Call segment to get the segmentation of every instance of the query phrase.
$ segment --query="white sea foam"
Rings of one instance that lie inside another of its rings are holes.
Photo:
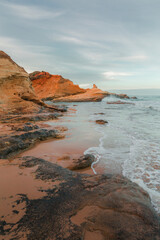
[[[103,142],[106,136],[104,131],[103,130],[103,126],[95,126],[96,131],[100,133],[101,135],[100,139],[99,140],[99,146],[97,147],[92,147],[88,149],[83,153],[86,154],[93,154],[95,156],[96,160],[96,161],[92,163],[91,167],[95,175],[96,174],[97,174],[96,170],[94,169],[94,165],[98,163],[100,160],[102,155],[103,156],[106,152],[106,150],[103,145]],[[98,119],[98,117],[94,115],[90,115],[90,118],[88,118],[92,121],[94,121]]]
[[[116,167],[121,165],[122,174],[138,184],[148,192],[151,198],[153,204],[158,212],[160,212],[160,147],[159,143],[160,135],[160,123],[159,119],[160,103],[160,98],[149,97],[142,97],[136,101],[132,100],[135,104],[134,106],[130,105],[107,105],[106,101],[115,101],[115,97],[108,98],[104,99],[102,103],[95,104],[93,109],[90,109],[90,116],[89,120],[94,121],[97,119],[104,119],[110,123],[106,126],[95,126],[96,130],[101,133],[101,137],[99,140],[99,146],[90,148],[84,152],[86,153],[92,153],[96,158],[96,162],[92,164],[93,173],[97,174],[94,168],[97,162],[102,162],[106,164],[106,170],[109,165],[109,171],[114,172]],[[94,115],[95,111],[104,112],[103,116]]]

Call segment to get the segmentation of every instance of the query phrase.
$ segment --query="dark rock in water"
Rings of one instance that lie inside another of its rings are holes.
[[[105,115],[105,113],[101,112],[103,113],[94,113],[94,115]]]
[[[151,204],[149,196],[144,190],[134,183],[122,176],[118,175],[89,175],[76,173],[45,160],[32,157],[25,157],[21,160],[23,167],[29,167],[39,165],[34,174],[37,179],[50,183],[48,190],[45,190],[47,195],[39,199],[30,199],[25,195],[22,200],[26,202],[26,209],[25,214],[17,223],[13,224],[11,231],[15,239],[20,239],[22,233],[27,235],[27,239],[32,240],[41,240],[45,239],[60,240],[102,239],[115,240],[160,240],[160,222],[156,213]],[[7,238],[8,233],[5,232]]]
[[[110,101],[112,102],[107,102],[107,104],[129,104],[134,105],[134,103],[127,102],[117,101]]]
[[[138,98],[134,96],[132,97],[130,98],[132,99],[136,99]]]
[[[104,125],[104,124],[108,123],[108,121],[102,120],[96,120],[95,122],[98,124]]]
[[[71,170],[75,170],[84,169],[91,166],[92,163],[96,160],[94,156],[95,155],[89,154],[87,154],[82,156],[78,159],[73,159],[72,162],[71,166],[67,167]]]
[[[115,94],[116,97],[123,99],[129,99],[130,97],[126,94]]]

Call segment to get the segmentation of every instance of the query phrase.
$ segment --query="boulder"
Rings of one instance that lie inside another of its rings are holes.
[[[95,121],[97,124],[104,125],[108,123],[108,121],[100,119]]]
[[[84,155],[77,159],[72,159],[72,164],[67,167],[68,169],[73,170],[77,170],[84,169],[92,166],[90,165],[96,160],[94,156],[95,155],[89,154],[85,154],[87,155]]]

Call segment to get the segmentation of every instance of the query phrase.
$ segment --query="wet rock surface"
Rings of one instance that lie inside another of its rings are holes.
[[[62,116],[62,113],[52,112],[44,110],[40,113],[18,114],[8,114],[1,116],[0,121],[0,159],[3,159],[15,156],[17,154],[33,146],[38,142],[46,140],[50,138],[57,139],[62,138],[65,136],[63,135],[64,129],[61,129],[63,128],[56,129],[47,124],[42,123],[45,121],[51,120],[49,121],[55,120]]]
[[[0,155],[1,159],[16,155],[17,154],[22,151],[32,146],[37,142],[39,141],[43,141],[50,138],[62,138],[63,136],[56,130],[42,129],[38,129],[38,130],[25,132],[18,135],[8,136],[10,137],[6,136],[0,137]]]
[[[96,157],[95,159],[94,155],[90,154],[85,154],[87,155],[84,155],[77,159],[72,159],[72,164],[69,166],[67,167],[71,170],[77,170],[84,169],[92,166],[91,165],[95,160],[96,162]]]
[[[32,130],[39,129],[39,126],[38,125],[34,125],[34,124],[28,122],[28,123],[23,124],[25,125],[19,126],[14,126],[10,129],[17,131],[22,131],[27,132]]]
[[[21,201],[25,202],[25,213],[20,220],[11,226],[9,230],[5,230],[4,225],[8,226],[8,222],[4,219],[0,223],[1,235],[7,237],[12,235],[13,239],[44,240],[44,239],[61,240],[66,240],[95,239],[99,240],[104,239],[113,240],[117,239],[122,240],[130,239],[131,240],[137,240],[142,239],[149,240],[153,239],[160,240],[160,235],[159,220],[154,210],[151,205],[150,199],[147,193],[136,184],[119,175],[96,175],[92,176],[84,174],[80,174],[61,167],[57,165],[38,158],[30,157],[23,157],[19,166],[22,169],[31,168],[37,166],[33,176],[36,179],[50,183],[48,190],[44,190],[46,194],[44,197],[37,199],[30,199],[23,194]]]

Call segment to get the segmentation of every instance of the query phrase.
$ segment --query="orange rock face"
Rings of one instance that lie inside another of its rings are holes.
[[[5,52],[1,51],[0,52],[0,116],[1,116],[8,113],[25,113],[36,112],[40,110],[41,106],[45,107],[49,107],[41,101],[39,99],[35,94],[34,90],[32,86],[32,83],[27,72],[21,67],[16,64]]]
[[[48,99],[53,100],[56,102],[82,102],[97,101],[101,101],[104,97],[108,95],[108,92],[103,91],[97,88],[97,87],[94,83],[92,89],[83,89],[76,85],[71,81],[67,79],[65,79],[60,75],[52,75],[46,72],[35,72],[30,74],[30,79],[32,80],[32,84],[38,97],[41,99]]]
[[[33,111],[37,109],[37,104],[33,103],[33,102],[38,100],[36,96],[32,87],[31,82],[29,79],[28,73],[21,67],[16,64],[7,54],[2,51],[0,51],[0,104],[0,113],[7,112],[13,113],[18,111],[20,112],[24,112],[29,110],[29,109]]]
[[[35,72],[30,74],[30,79],[32,80],[32,84],[38,97],[41,99],[55,99],[61,97],[83,93],[86,91],[78,86],[78,85],[73,84],[73,82],[67,79],[65,79],[60,75],[52,75],[47,72]]]
[[[106,91],[103,91],[97,88],[93,88],[91,89],[87,89],[85,93],[78,94],[74,95],[67,96],[65,97],[61,97],[53,100],[56,102],[97,102],[101,101],[104,97],[108,96],[110,94]]]

